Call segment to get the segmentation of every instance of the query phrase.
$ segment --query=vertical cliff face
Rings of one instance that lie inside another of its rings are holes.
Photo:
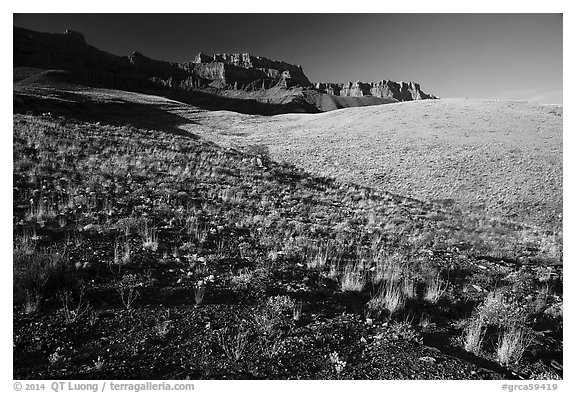
[[[195,58],[193,63],[198,64],[197,68],[210,67],[210,64],[223,64],[230,67],[225,67],[225,74],[221,80],[226,84],[230,83],[225,82],[227,75],[231,81],[234,75],[243,74],[230,66],[246,70],[256,70],[261,73],[252,73],[251,77],[263,80],[264,85],[274,86],[279,85],[287,88],[295,86],[306,87],[312,86],[312,84],[305,75],[301,66],[291,64],[281,61],[277,61],[258,56],[254,56],[248,53],[236,54],[217,54],[210,56],[200,52]]]
[[[317,83],[313,85],[305,75],[301,66],[252,55],[248,53],[236,54],[217,54],[210,56],[200,52],[193,61],[193,68],[198,76],[216,81],[219,86],[226,86],[241,89],[269,88],[276,86],[287,88],[296,86],[305,87],[312,87],[322,93],[345,97],[374,97],[402,101],[428,99],[436,98],[435,96],[424,93],[421,89],[419,84],[412,82],[397,82],[389,80],[384,80],[377,82],[367,83],[358,81],[345,83]]]
[[[400,101],[404,101],[428,99],[433,99],[437,97],[424,93],[421,89],[419,83],[409,82],[398,82],[387,80],[383,80],[378,82],[368,83],[358,81],[345,83],[316,83],[315,88],[321,92],[335,96],[352,97],[365,97],[370,96],[382,98],[394,99]]]

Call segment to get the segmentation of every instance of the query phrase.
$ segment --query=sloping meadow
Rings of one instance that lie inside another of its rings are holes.
[[[190,138],[152,130],[73,121],[62,117],[14,115],[14,378],[279,378],[499,378],[521,374],[526,377],[551,378],[561,376],[562,336],[562,239],[556,234],[479,215],[467,214],[381,191],[311,175],[288,164],[274,163],[263,149],[231,150]],[[401,351],[397,368],[375,366],[389,361],[387,351]],[[422,343],[439,348],[441,353],[428,353]]]

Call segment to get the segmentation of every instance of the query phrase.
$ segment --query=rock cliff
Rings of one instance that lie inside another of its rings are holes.
[[[423,92],[418,84],[385,80],[373,83],[354,82],[346,83],[322,83],[312,84],[305,74],[301,66],[244,53],[207,55],[203,53],[196,55],[192,61],[179,63],[152,59],[138,52],[125,56],[118,56],[103,51],[88,44],[82,34],[68,30],[63,34],[41,33],[14,26],[14,67],[32,67],[40,69],[67,71],[67,82],[86,85],[147,92],[174,97],[195,104],[201,103],[213,109],[243,107],[248,112],[257,107],[257,113],[269,114],[292,112],[326,111],[351,106],[377,105],[392,102],[436,98]]]
[[[398,82],[387,80],[383,80],[378,82],[367,83],[358,81],[345,83],[316,83],[315,87],[318,91],[335,96],[352,97],[363,97],[370,96],[382,98],[394,99],[398,101],[404,101],[428,99],[434,99],[438,97],[424,93],[421,89],[419,83],[409,82]]]
[[[213,76],[212,70],[218,66],[219,73],[215,77],[225,85],[232,86],[236,89],[248,86],[253,89],[254,82],[260,81],[263,83],[255,85],[262,85],[268,88],[278,85],[282,87],[288,88],[296,86],[303,87],[311,87],[312,84],[305,75],[301,66],[273,60],[264,57],[254,56],[248,53],[236,54],[217,54],[210,56],[200,52],[195,58],[193,62],[195,70],[199,73],[209,73]]]

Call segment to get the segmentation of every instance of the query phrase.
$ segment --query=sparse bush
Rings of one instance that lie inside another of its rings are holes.
[[[336,261],[332,261],[328,266],[328,271],[322,272],[321,275],[329,279],[335,281],[338,279],[339,273],[339,266],[337,262]]]
[[[473,315],[466,323],[463,334],[463,343],[466,350],[477,355],[481,352],[484,336],[490,332],[490,337],[498,331],[498,341],[496,355],[500,363],[506,365],[518,361],[530,342],[529,328],[525,326],[527,310],[518,303],[503,287],[488,294],[482,303],[478,305]]]
[[[512,327],[516,321],[543,322],[552,330],[562,326],[561,267],[542,262],[553,255],[561,260],[561,237],[526,230],[527,241],[520,241],[518,228],[491,220],[486,226],[479,218],[446,205],[440,210],[430,204],[310,175],[290,166],[265,161],[260,155],[249,156],[157,131],[88,126],[80,123],[29,127],[31,116],[15,127],[14,154],[27,162],[14,168],[14,229],[28,234],[14,240],[14,291],[30,313],[38,311],[42,302],[60,292],[66,321],[75,321],[83,314],[74,280],[85,274],[98,292],[109,289],[110,280],[118,280],[121,270],[138,269],[138,279],[130,274],[116,284],[125,309],[137,306],[139,285],[151,285],[159,296],[170,295],[187,285],[196,305],[206,302],[206,286],[193,283],[212,274],[219,278],[215,288],[231,287],[236,304],[223,304],[213,309],[193,312],[193,325],[203,323],[207,313],[214,316],[204,329],[191,330],[177,347],[194,356],[200,340],[202,364],[212,368],[215,348],[234,363],[249,358],[245,371],[264,372],[282,350],[297,351],[309,344],[322,345],[324,364],[340,373],[348,367],[341,354],[351,354],[348,334],[366,344],[366,330],[391,334],[397,340],[420,341],[419,328],[407,320],[380,325],[376,320],[381,312],[396,316],[416,294],[417,285],[429,281],[422,295],[434,304],[446,294],[458,301],[478,301],[481,289],[460,297],[460,284],[477,284],[488,290],[504,279],[511,291],[495,291],[479,304],[472,317],[462,325],[462,345],[470,352],[481,354],[492,343],[500,342],[494,357],[510,364],[518,357]],[[318,312],[335,288],[344,291],[374,290],[375,295],[366,305],[366,324],[339,313],[323,318],[312,342],[293,326],[302,316],[302,304],[284,296],[269,297],[270,293],[294,293],[310,302],[311,311]],[[530,269],[517,269],[517,275],[508,275],[508,264],[482,270],[467,283],[455,277],[455,290],[437,274],[437,266],[452,263],[464,274],[471,261],[498,254],[545,265],[535,273]],[[50,330],[61,320],[48,310],[42,316],[14,314],[15,323],[27,327],[14,336],[14,352],[36,350],[37,321]],[[179,307],[177,319],[157,319],[155,324],[133,325],[134,334],[165,338],[172,327],[176,337],[191,325]],[[77,268],[64,257],[39,248],[49,242],[61,242],[60,231]],[[451,331],[447,319],[465,308],[457,306],[449,313],[440,313],[434,333],[442,334]],[[243,324],[231,324],[229,311],[242,306]],[[133,319],[120,310],[107,310],[119,323],[130,323]],[[139,266],[123,267],[133,259],[132,248],[152,251],[138,253]],[[129,339],[127,352],[136,355],[143,343]],[[410,301],[420,310],[436,311],[437,307]],[[87,318],[92,326],[97,322],[98,312],[92,311]],[[420,325],[423,331],[433,325],[424,316]],[[532,298],[536,286],[550,288]],[[101,261],[108,262],[113,275],[101,268]],[[25,273],[30,264],[43,274]],[[232,328],[212,331],[211,323]],[[51,208],[62,220],[51,220]],[[543,339],[554,350],[562,346]],[[280,367],[293,365],[283,357]],[[117,364],[118,354],[105,361]],[[163,264],[152,265],[164,253]],[[150,314],[151,309],[143,309],[137,316]],[[168,242],[159,247],[159,235]],[[36,228],[42,237],[32,236]],[[67,273],[74,279],[67,285]],[[347,332],[339,330],[341,320]]]
[[[288,296],[282,295],[272,297],[268,298],[267,302],[266,307],[272,314],[281,315],[286,311],[290,310],[294,307],[295,303],[293,299]]]
[[[76,306],[73,306],[72,301],[72,293],[66,290],[58,292],[58,296],[62,304],[62,310],[65,320],[65,324],[71,324],[76,322],[80,318],[91,311],[91,306],[83,301],[84,292],[84,288],[82,288]]]
[[[408,341],[421,342],[422,339],[419,333],[412,327],[411,321],[407,318],[402,321],[394,321],[390,326],[392,337],[397,340],[403,340]]]
[[[535,275],[538,280],[538,281],[543,282],[545,283],[550,281],[552,277],[553,273],[553,272],[551,267],[540,266],[535,270]]]
[[[24,312],[27,314],[32,314],[38,312],[40,308],[42,297],[37,293],[31,293],[30,291],[26,291],[25,301],[24,308]]]
[[[283,325],[285,313],[292,311],[296,304],[294,300],[287,296],[280,295],[268,298],[259,312],[254,315],[255,326],[263,335],[270,334],[276,329]]]
[[[249,330],[242,324],[235,329],[224,328],[218,332],[218,342],[226,357],[233,362],[237,363],[242,358],[247,346]]]
[[[25,232],[23,236],[16,236],[14,239],[13,253],[18,256],[23,255],[32,255],[36,250],[36,238]]]
[[[276,355],[281,347],[287,328],[290,326],[285,314],[291,312],[294,318],[294,310],[297,306],[296,302],[288,296],[278,295],[279,296],[269,297],[258,312],[253,316],[253,322],[257,332],[259,333],[258,340],[261,349],[266,357],[272,357]]]
[[[170,330],[171,321],[169,320],[158,320],[156,325],[155,326],[155,331],[158,336],[162,338],[166,337]]]
[[[123,265],[131,263],[132,257],[132,252],[130,243],[127,239],[123,246],[116,240],[114,244],[114,255],[113,264],[115,265],[115,269],[112,265],[108,267],[114,272],[116,269],[116,273],[119,273]]]
[[[55,218],[57,216],[57,212],[52,208],[50,204],[46,203],[43,198],[40,198],[37,205],[31,205],[30,210],[26,217],[27,221],[33,221],[42,226],[44,225],[46,220],[50,220]]]
[[[61,353],[61,348],[57,348],[57,350],[50,355],[48,359],[51,365],[55,366],[56,365],[62,362],[65,358]]]
[[[490,292],[482,303],[477,308],[476,312],[477,316],[485,325],[506,326],[512,325],[525,319],[525,312],[515,300],[502,289],[497,289],[496,291]]]
[[[246,268],[240,270],[237,274],[232,276],[230,279],[230,281],[233,290],[244,292],[248,290],[250,286],[254,279],[254,273]]]
[[[136,289],[139,283],[136,276],[130,274],[123,277],[117,290],[120,295],[122,303],[128,311],[140,295],[137,289]]]
[[[127,217],[123,218],[119,218],[114,227],[121,231],[127,237],[133,232],[140,231],[143,226],[144,226],[146,222],[143,218],[137,217]]]

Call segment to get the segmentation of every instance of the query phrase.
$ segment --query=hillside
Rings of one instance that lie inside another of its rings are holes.
[[[426,201],[436,201],[442,204],[510,220],[540,225],[552,230],[562,230],[562,106],[533,104],[525,102],[449,99],[429,101],[418,101],[361,108],[352,108],[316,115],[286,115],[260,121],[250,117],[238,116],[233,128],[217,122],[217,116],[210,116],[206,123],[213,122],[217,132],[196,132],[212,141],[238,146],[257,144],[267,145],[274,159],[285,160],[315,173],[382,189]],[[183,125],[181,128],[195,132],[196,126]]]
[[[526,102],[450,99],[418,101],[360,108],[352,108],[320,114],[289,114],[270,117],[247,115],[226,111],[211,111],[160,97],[112,90],[83,88],[61,82],[44,71],[42,78],[30,77],[15,84],[15,96],[27,102],[20,110],[34,109],[35,103],[43,103],[34,110],[38,113],[51,111],[51,104],[42,96],[48,88],[53,98],[60,97],[67,105],[57,105],[55,110],[86,119],[97,119],[101,112],[108,111],[110,120],[117,118],[115,124],[131,123],[154,127],[172,128],[176,132],[193,134],[220,145],[239,148],[262,144],[275,160],[286,161],[317,174],[345,181],[369,186],[401,195],[488,216],[538,226],[554,232],[562,232],[562,106],[530,104]],[[156,114],[153,118],[139,116],[149,110]],[[127,112],[119,103],[133,108]],[[133,111],[136,106],[142,107],[142,111]]]
[[[14,85],[14,317],[14,378],[19,379],[416,379],[553,379],[562,377],[563,331],[563,299],[562,236],[557,217],[548,221],[520,202],[513,221],[499,217],[490,209],[501,204],[496,188],[476,186],[483,174],[509,188],[520,201],[549,192],[553,204],[561,197],[542,186],[534,196],[513,178],[557,188],[561,181],[561,108],[460,100],[417,101],[315,114],[291,114],[272,117],[208,110],[163,97],[110,89],[99,89],[67,83],[57,71],[47,71],[23,70]],[[415,199],[416,193],[436,191],[434,199],[454,198],[450,203]],[[486,207],[470,210],[470,194],[486,200]],[[539,204],[537,211],[552,217],[556,205]],[[455,184],[465,185],[462,195],[448,194]]]

